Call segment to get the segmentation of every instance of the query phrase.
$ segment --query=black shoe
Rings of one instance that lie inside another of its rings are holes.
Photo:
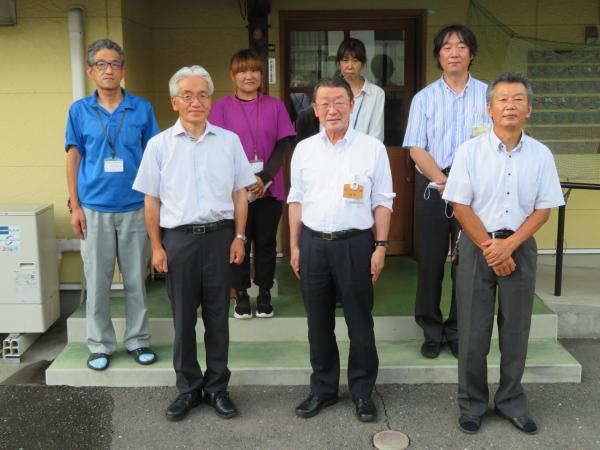
[[[337,393],[333,396],[325,397],[320,397],[316,394],[310,393],[308,397],[300,404],[295,408],[295,413],[300,417],[305,418],[309,418],[314,416],[318,414],[322,408],[330,406],[335,404],[338,400]]]
[[[266,289],[260,289],[259,294],[257,298],[257,307],[255,315],[260,318],[270,318],[274,316],[273,308],[271,304],[271,298],[270,291]]]
[[[377,417],[377,412],[376,407],[374,403],[371,398],[365,399],[360,399],[360,398],[355,401],[356,410],[356,414],[359,421],[364,422],[368,422],[375,421]]]
[[[167,408],[166,413],[166,419],[173,421],[177,421],[181,420],[187,416],[190,410],[197,406],[201,403],[201,392],[195,390],[191,392],[179,395],[171,405]]]
[[[206,392],[204,396],[205,401],[211,406],[215,409],[217,415],[222,418],[229,419],[234,417],[238,415],[238,411],[235,405],[229,397],[228,391],[219,391],[221,392],[211,393]]]
[[[459,355],[459,345],[458,340],[451,340],[453,341],[448,341],[448,345],[453,356],[458,359]]]
[[[441,343],[433,341],[427,340],[423,344],[421,348],[421,352],[424,357],[432,359],[438,357],[440,353]]]
[[[477,416],[473,416],[464,414],[459,417],[459,429],[463,432],[467,434],[474,434],[478,432],[481,425],[481,417]]]
[[[494,412],[499,416],[507,420],[514,426],[521,431],[527,434],[531,434],[532,435],[538,433],[538,428],[535,422],[530,417],[526,416],[509,417],[502,412],[495,406]]]
[[[252,313],[250,304],[250,300],[246,290],[238,290],[237,294],[233,317],[237,319],[252,319]]]

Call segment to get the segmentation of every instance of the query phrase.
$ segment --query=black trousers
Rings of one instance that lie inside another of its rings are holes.
[[[168,266],[167,289],[172,308],[175,333],[173,356],[173,363],[176,374],[176,385],[180,393],[186,393],[201,388],[206,392],[226,391],[231,372],[227,369],[229,340],[228,322],[229,302],[229,291],[231,284],[231,274],[229,260],[230,247],[233,237],[233,228],[225,228],[208,234],[196,235],[182,231],[164,229],[162,242],[166,250]],[[197,358],[197,348],[195,327],[199,306],[205,330],[204,339],[206,358],[206,371],[202,373]]]
[[[487,355],[489,351],[493,327],[496,292],[498,290],[498,330],[501,355],[500,370],[500,383],[494,399],[495,406],[509,417],[527,415],[527,401],[521,382],[525,366],[533,303],[536,274],[537,250],[535,240],[531,238],[522,244],[512,255],[517,268],[510,276],[498,277],[486,263],[482,251],[464,234],[460,237],[458,262],[456,274],[459,338],[459,387],[458,400],[461,411],[470,415],[481,416],[486,412],[489,399],[487,376]]]
[[[272,197],[264,197],[249,204],[248,217],[245,231],[247,239],[245,247],[246,257],[241,265],[232,265],[232,286],[237,290],[243,290],[251,287],[250,274],[250,257],[251,245],[253,245],[254,283],[260,287],[267,290],[272,288],[275,274],[276,260],[277,231],[282,211],[282,202]]]
[[[440,307],[444,268],[447,258],[449,248],[454,248],[460,227],[458,221],[454,218],[447,218],[452,214],[452,209],[441,197],[438,191],[434,189],[429,190],[430,197],[425,201],[424,194],[429,180],[423,175],[417,172],[415,187],[415,239],[418,276],[415,309],[415,319],[418,325],[423,329],[425,339],[437,342],[442,342],[444,338],[449,341],[458,339],[457,332],[457,315],[454,282],[454,269],[451,273],[453,282],[450,312],[448,318],[444,321]]]
[[[311,391],[317,395],[326,396],[337,394],[339,385],[340,367],[339,353],[335,333],[335,290],[341,298],[350,341],[350,350],[348,364],[348,384],[353,399],[370,397],[377,377],[379,362],[375,342],[372,313],[373,303],[373,287],[371,279],[370,264],[373,248],[373,237],[370,231],[345,239],[330,241],[315,237],[304,229],[299,240],[301,288],[307,315],[311,365],[313,370],[310,381]]]

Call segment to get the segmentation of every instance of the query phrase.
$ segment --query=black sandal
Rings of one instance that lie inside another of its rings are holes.
[[[87,367],[93,370],[100,371],[106,370],[108,367],[110,363],[110,359],[111,355],[103,353],[91,353],[87,361]],[[95,360],[103,358],[104,358],[108,361],[104,367],[96,367],[92,365],[91,366],[91,362]]]
[[[139,364],[144,365],[148,365],[152,364],[157,361],[158,357],[156,353],[148,347],[141,347],[136,349],[127,351],[129,354],[133,356],[135,361]],[[152,355],[153,359],[146,361],[142,361],[140,358],[141,355]]]

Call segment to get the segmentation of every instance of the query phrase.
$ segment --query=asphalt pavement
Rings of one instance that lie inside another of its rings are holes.
[[[16,373],[0,384],[0,449],[86,450],[120,449],[372,449],[373,434],[386,429],[400,430],[408,435],[413,449],[600,449],[600,339],[562,340],[567,349],[583,364],[583,380],[581,384],[525,384],[531,416],[537,421],[540,431],[534,436],[524,435],[491,412],[484,418],[480,432],[472,436],[463,434],[457,427],[458,409],[456,401],[457,386],[452,384],[426,385],[378,385],[374,396],[380,416],[376,423],[364,424],[357,421],[347,389],[342,387],[340,401],[309,420],[295,417],[293,409],[307,394],[308,386],[278,387],[268,386],[232,387],[230,392],[240,411],[240,416],[230,420],[219,419],[208,405],[202,405],[193,410],[186,419],[178,423],[167,422],[163,412],[176,395],[175,387],[149,388],[80,388],[42,385],[44,362],[26,368],[28,373]]]

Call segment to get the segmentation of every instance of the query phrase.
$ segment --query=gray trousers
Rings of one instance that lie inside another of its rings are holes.
[[[460,237],[456,278],[459,342],[459,359],[458,363],[459,379],[458,401],[461,413],[480,417],[486,412],[489,399],[486,356],[489,352],[494,318],[494,313],[497,289],[499,302],[497,316],[501,356],[500,369],[500,383],[494,399],[495,406],[506,415],[513,417],[527,415],[527,401],[521,382],[526,360],[535,284],[537,255],[536,241],[531,238],[521,245],[512,255],[516,265],[516,271],[506,277],[499,277],[487,266],[482,251],[464,234]]]
[[[145,282],[149,252],[148,241],[143,208],[135,211],[120,213],[99,212],[84,208],[87,227],[85,239],[81,241],[81,250],[87,286],[86,310],[87,340],[90,352],[112,354],[116,349],[116,335],[111,319],[110,294],[116,258],[123,277],[126,296],[125,310],[126,328],[123,340],[127,350],[148,346],[150,337],[145,300]]]

